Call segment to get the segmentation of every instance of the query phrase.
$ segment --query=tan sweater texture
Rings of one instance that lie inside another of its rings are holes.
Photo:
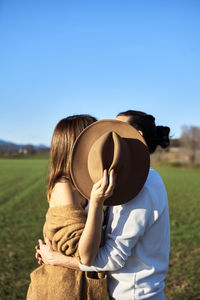
[[[58,266],[46,265],[44,264],[33,271],[30,276],[31,280],[27,295],[27,300],[103,300],[107,300],[107,277],[105,273],[85,272],[78,270],[71,269]],[[78,257],[78,243],[84,228],[87,217],[87,213],[81,209],[75,209],[69,205],[66,206],[49,208],[46,215],[46,221],[44,225],[43,232],[44,236],[48,237],[52,243],[53,249],[69,256]]]

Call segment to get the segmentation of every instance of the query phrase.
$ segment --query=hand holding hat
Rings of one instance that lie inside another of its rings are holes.
[[[108,174],[107,170],[104,170],[103,175],[103,177],[93,185],[90,196],[90,201],[97,202],[104,202],[105,200],[106,199],[112,196],[114,191],[116,179],[116,172],[115,174],[113,168],[108,176]]]
[[[97,183],[103,176],[105,168],[107,170],[109,175],[112,168],[117,175],[115,187],[113,194],[105,200],[105,205],[117,205],[125,203],[134,198],[141,190],[146,180],[149,171],[150,159],[148,148],[141,134],[129,124],[116,120],[104,120],[93,123],[81,132],[75,143],[73,150],[71,164],[71,172],[73,181],[76,187],[85,198],[90,199],[90,196],[93,185]]]

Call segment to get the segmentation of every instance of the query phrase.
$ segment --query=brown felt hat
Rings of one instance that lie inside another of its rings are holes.
[[[150,161],[149,151],[144,139],[137,130],[127,123],[116,120],[102,120],[91,124],[81,132],[74,145],[71,163],[71,173],[73,182],[77,189],[85,198],[89,200],[91,191],[93,184],[102,178],[104,169],[108,169],[108,174],[113,168],[117,176],[115,189],[113,195],[109,198],[105,200],[105,205],[119,205],[127,202],[134,198],[141,190],[146,180],[149,171]]]

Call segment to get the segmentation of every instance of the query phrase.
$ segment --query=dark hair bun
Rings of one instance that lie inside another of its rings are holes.
[[[164,148],[168,147],[170,143],[169,136],[170,128],[166,126],[156,126],[157,134],[157,145],[159,145],[163,148]]]

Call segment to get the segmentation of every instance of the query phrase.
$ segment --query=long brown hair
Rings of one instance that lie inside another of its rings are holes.
[[[52,190],[53,190],[55,183],[59,181],[62,177],[66,177],[71,181],[71,176],[70,167],[72,151],[74,143],[76,139],[83,129],[84,129],[91,124],[97,119],[89,115],[74,115],[63,119],[59,121],[54,130],[51,142],[50,157],[50,167],[48,181],[47,190],[47,194],[48,202],[50,199]]]

